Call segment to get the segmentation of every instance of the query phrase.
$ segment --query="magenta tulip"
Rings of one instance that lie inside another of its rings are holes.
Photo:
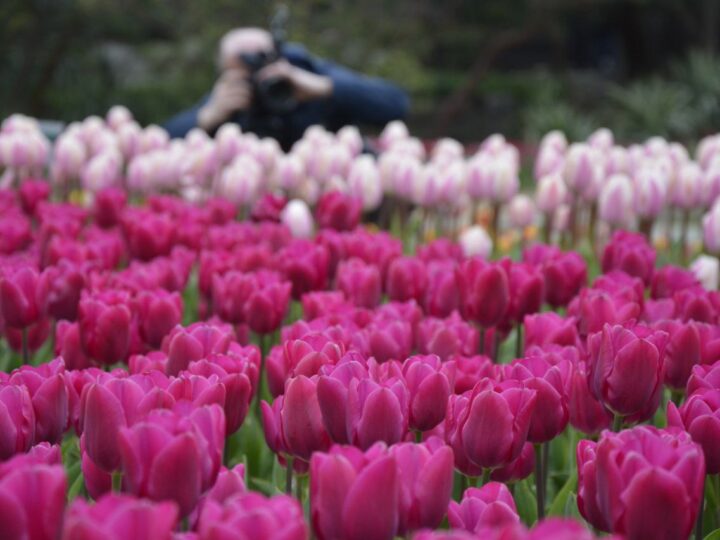
[[[204,505],[199,518],[197,529],[197,540],[209,540],[239,538],[254,538],[272,540],[308,540],[307,528],[304,521],[302,508],[298,501],[288,496],[282,495],[266,498],[258,493],[248,492],[235,494],[222,503],[210,500]]]
[[[489,263],[476,257],[465,262],[457,269],[456,274],[460,296],[460,305],[463,316],[468,320],[474,321],[482,327],[487,328],[498,324],[505,315],[510,305],[510,291],[507,273],[500,264]]]
[[[453,454],[451,449],[437,440],[421,444],[402,443],[391,446],[388,453],[396,459],[400,489],[399,496],[399,518],[397,534],[401,536],[415,530],[426,527],[431,528],[438,527],[446,514],[451,496],[453,480]]]
[[[454,261],[432,261],[427,265],[428,275],[428,285],[423,303],[423,306],[426,313],[435,317],[447,317],[460,306],[460,299],[455,269],[457,265]]]
[[[425,297],[428,286],[428,277],[425,263],[416,257],[400,257],[391,262],[388,269],[385,289],[390,300],[399,301],[403,302],[412,299],[421,302]]]
[[[168,356],[166,371],[170,375],[174,375],[187,368],[190,363],[207,357],[211,354],[216,353],[222,354],[227,351],[234,338],[232,328],[226,325],[197,322],[185,328],[177,326],[164,338],[162,345],[162,349]]]
[[[594,435],[611,426],[613,414],[590,392],[586,362],[578,361],[574,366],[569,389],[569,422],[576,429],[588,435]]]
[[[31,446],[35,439],[36,420],[31,396],[26,386],[18,386],[5,382],[0,382],[0,461],[7,459],[18,453],[26,452]]]
[[[578,507],[583,517],[600,530],[622,534],[627,540],[687,538],[695,522],[702,494],[705,471],[705,464],[702,450],[685,432],[660,430],[650,426],[640,426],[620,433],[604,432],[599,441],[582,440],[577,446],[578,480]]]
[[[203,489],[212,485],[219,471],[225,430],[223,410],[215,404],[194,410],[187,418],[180,418],[169,411],[154,411],[147,419],[128,428],[120,428],[118,436],[118,443],[126,489],[131,493],[157,501],[171,500],[177,503],[181,516],[187,516],[195,506]],[[206,416],[211,417],[210,424],[206,423]],[[219,436],[220,448],[216,447]]]
[[[68,510],[62,532],[62,540],[84,539],[89,540],[127,540],[131,538],[139,540],[171,540],[178,518],[178,510],[177,505],[169,501],[155,503],[145,499],[136,498],[128,495],[109,494],[99,499],[93,506],[81,499],[76,499]]]
[[[668,403],[667,419],[669,426],[677,427],[688,432],[696,443],[702,447],[705,457],[706,466],[708,474],[716,474],[720,472],[720,390],[703,389],[692,394],[679,408],[672,402]]]
[[[508,464],[519,456],[526,441],[537,398],[535,390],[496,382],[485,378],[477,383],[472,392],[466,394],[458,403],[454,410],[449,410],[448,414],[452,414],[457,425],[455,433],[445,431],[451,446],[459,445],[471,463],[479,469],[492,468]]]
[[[683,268],[671,265],[666,265],[654,272],[650,288],[651,292],[651,297],[655,299],[666,298],[671,298],[675,292],[688,288],[693,288],[701,285],[692,272]]]
[[[317,204],[316,211],[316,217],[318,224],[321,228],[330,228],[339,231],[349,231],[354,229],[359,224],[362,211],[362,201],[357,198],[349,196],[337,191],[331,191],[321,196]]]
[[[364,263],[361,259],[354,258],[340,263],[337,270],[337,286],[353,304],[359,307],[374,308],[379,304],[381,298],[382,288],[382,281],[379,269],[374,265]]]
[[[120,429],[134,424],[139,418],[138,408],[145,395],[143,389],[134,381],[130,379],[118,379],[112,378],[104,382],[98,382],[87,385],[82,391],[81,404],[82,443],[91,460],[106,472],[112,472],[120,466],[120,452],[118,446],[118,434]]]
[[[551,345],[566,346],[575,346],[580,344],[580,340],[577,328],[577,320],[573,317],[563,317],[552,311],[547,312],[527,315],[523,319],[524,329],[525,350],[535,346],[543,347]]]
[[[496,482],[490,482],[479,488],[469,488],[464,492],[460,503],[451,501],[448,511],[448,520],[451,527],[477,533],[485,527],[497,527],[520,522],[515,503],[507,487],[503,484]]]
[[[39,278],[37,286],[37,298],[45,300],[42,306],[43,312],[55,319],[73,321],[77,318],[79,301],[81,297],[81,292],[85,285],[85,276],[81,268],[63,259],[57,266],[50,266],[45,268]]]
[[[654,331],[642,326],[636,326],[631,330],[618,326],[605,325],[602,332],[591,335],[588,341],[589,354],[588,365],[588,376],[589,386],[595,397],[618,416],[629,417],[633,420],[641,421],[651,418],[659,405],[664,377],[664,364],[667,333],[660,331]]]
[[[443,372],[440,357],[433,355],[427,356],[415,356],[407,358],[403,363],[402,372],[410,394],[409,421],[409,428],[420,431],[428,431],[440,423],[444,418],[448,400],[454,381],[448,379],[447,372]]]
[[[463,320],[457,312],[453,312],[449,317],[442,319],[427,317],[421,320],[418,325],[416,342],[418,351],[422,354],[434,354],[445,360],[455,355],[471,356],[478,349],[479,335],[477,329]]]
[[[523,261],[542,267],[545,281],[545,287],[546,301],[554,307],[566,306],[587,281],[587,266],[582,256],[575,252],[562,252],[558,247],[539,244],[523,251]]]
[[[5,463],[0,470],[0,530],[4,539],[53,540],[58,538],[62,525],[66,495],[67,483],[64,470],[61,464],[48,464],[37,458],[29,458],[21,455]]]
[[[131,313],[128,294],[119,291],[108,291],[100,293],[94,293],[85,295],[80,299],[78,320],[81,340],[84,352],[91,358],[97,362],[109,365],[125,360],[130,344],[130,333]]]
[[[621,270],[632,276],[640,278],[646,285],[650,284],[653,276],[656,254],[654,250],[648,243],[644,235],[622,231],[616,231],[609,244],[605,247],[602,257],[602,272],[607,273],[613,270]]]
[[[40,314],[40,307],[44,302],[44,298],[37,299],[38,275],[36,270],[28,265],[12,269],[7,268],[0,270],[0,312],[6,326],[19,329],[26,328],[38,321]]]
[[[305,461],[309,461],[313,451],[326,451],[330,446],[330,438],[324,426],[318,398],[317,383],[304,376],[298,376],[287,381],[284,394],[276,398],[271,406],[262,401],[262,418],[265,437],[269,447],[275,452],[289,454]]]
[[[140,330],[140,336],[150,348],[159,348],[165,336],[176,326],[182,322],[183,304],[180,294],[176,292],[167,292],[162,290],[142,291],[135,299],[135,304]]]
[[[395,458],[386,454],[382,445],[375,445],[364,454],[355,448],[334,446],[329,453],[317,453],[312,456],[310,467],[310,511],[313,528],[319,540],[328,540],[340,538],[347,540],[383,539],[391,540],[395,537],[399,521],[400,481],[398,469]]]

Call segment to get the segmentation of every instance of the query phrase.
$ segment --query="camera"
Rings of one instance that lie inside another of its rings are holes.
[[[240,58],[248,68],[250,74],[249,80],[253,93],[253,106],[260,112],[266,112],[274,114],[283,114],[291,111],[298,105],[294,96],[294,90],[290,82],[285,79],[273,77],[260,81],[257,76],[258,72],[266,66],[273,63],[282,58],[282,50],[285,40],[285,27],[288,16],[287,10],[283,5],[276,13],[270,24],[270,31],[273,41],[273,50],[241,54]]]

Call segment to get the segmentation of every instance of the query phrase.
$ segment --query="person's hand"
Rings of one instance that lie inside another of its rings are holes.
[[[305,101],[325,98],[331,96],[333,89],[333,85],[332,80],[328,77],[316,74],[302,69],[289,63],[287,60],[281,59],[263,68],[258,72],[257,76],[261,81],[270,78],[280,78],[289,81],[293,88],[295,93],[295,98],[299,101]]]
[[[237,111],[248,109],[252,98],[252,91],[244,73],[237,69],[228,69],[220,76],[213,89],[209,101],[198,111],[198,125],[205,130],[209,131],[226,121]]]

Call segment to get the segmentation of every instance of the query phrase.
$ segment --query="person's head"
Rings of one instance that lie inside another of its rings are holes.
[[[273,42],[271,34],[266,30],[259,28],[238,28],[230,31],[224,35],[220,42],[218,63],[221,71],[229,69],[234,69],[247,70],[247,66],[245,66],[240,57],[241,54],[255,53],[265,51],[271,51],[273,47]]]

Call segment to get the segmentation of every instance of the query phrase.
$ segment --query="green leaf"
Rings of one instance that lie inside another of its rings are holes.
[[[703,538],[705,539],[703,540],[720,540],[720,529],[716,529]]]
[[[526,525],[531,526],[537,521],[537,504],[535,494],[530,490],[528,478],[516,484],[514,495],[520,518]]]
[[[69,502],[73,501],[80,493],[84,486],[84,478],[82,474],[79,474],[76,479],[72,483],[67,494],[67,498]]]
[[[553,501],[548,511],[548,516],[565,516],[566,507],[569,497],[573,492],[577,483],[577,476],[574,472],[567,480]]]
[[[260,491],[267,496],[271,496],[282,493],[273,483],[263,479],[259,478],[251,478],[250,482],[254,488]]]

